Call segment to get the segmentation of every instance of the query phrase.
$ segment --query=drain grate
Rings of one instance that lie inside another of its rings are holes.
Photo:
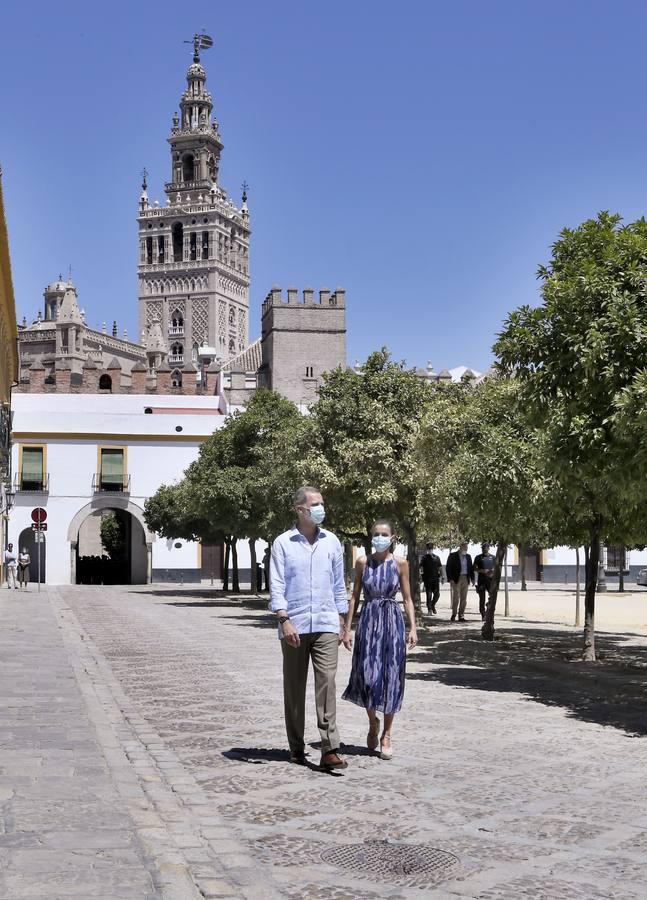
[[[389,880],[399,880],[405,878],[415,878],[417,882],[421,875],[426,883],[435,883],[446,877],[451,869],[459,863],[458,858],[450,853],[423,845],[398,844],[385,840],[368,840],[363,843],[330,847],[324,850],[321,855],[322,861],[344,868],[366,873]]]

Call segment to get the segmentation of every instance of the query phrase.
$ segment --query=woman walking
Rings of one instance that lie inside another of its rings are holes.
[[[409,587],[409,574],[407,561],[393,557],[394,531],[390,522],[380,518],[372,527],[372,552],[369,557],[358,559],[354,586],[344,629],[343,644],[350,651],[353,645],[351,630],[354,611],[359,601],[362,588],[364,592],[364,604],[356,631],[350,679],[342,698],[366,708],[369,720],[367,745],[370,750],[380,749],[380,757],[385,760],[392,759],[391,733],[394,716],[401,709],[405,683],[406,645],[413,648],[417,642],[415,615]],[[404,617],[395,596],[400,589],[411,630],[406,640]],[[380,721],[375,712],[380,710],[384,715],[384,726],[380,736]]]
[[[29,568],[30,564],[30,556],[26,548],[24,546],[18,557],[18,578],[21,589],[25,589],[30,581],[30,572]]]

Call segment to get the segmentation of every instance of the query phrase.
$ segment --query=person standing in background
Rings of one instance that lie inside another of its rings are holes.
[[[486,595],[489,595],[490,586],[495,562],[495,558],[490,552],[490,545],[487,541],[481,544],[481,553],[476,556],[474,560],[474,571],[477,577],[476,590],[479,597],[479,610],[482,620],[485,620],[486,604]]]
[[[434,544],[430,542],[426,544],[426,552],[421,562],[421,566],[422,578],[426,594],[427,611],[431,615],[436,615],[436,605],[440,596],[440,585],[444,580],[442,573],[442,563],[439,556],[434,553]]]
[[[21,589],[26,589],[30,579],[30,572],[29,568],[30,564],[30,556],[26,548],[24,546],[18,557],[18,579]]]
[[[6,574],[7,588],[10,589],[12,588],[17,589],[16,579],[17,559],[15,552],[13,550],[13,544],[9,543],[4,554],[4,559]]]
[[[468,552],[468,542],[462,542],[458,550],[449,554],[446,564],[446,570],[447,578],[450,584],[452,609],[451,622],[455,622],[458,614],[458,622],[466,622],[464,615],[466,606],[469,584],[474,584],[474,570],[471,556]]]

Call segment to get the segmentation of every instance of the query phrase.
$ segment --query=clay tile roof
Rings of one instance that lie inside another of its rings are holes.
[[[223,371],[250,372],[256,372],[260,368],[261,362],[261,339],[259,338],[251,344],[241,353],[228,360],[223,366]]]

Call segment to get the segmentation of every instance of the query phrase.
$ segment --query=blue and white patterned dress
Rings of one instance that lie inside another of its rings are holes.
[[[400,585],[399,569],[395,559],[387,559],[381,562],[368,558],[363,575],[364,604],[356,631],[350,679],[342,698],[365,708],[381,711],[386,714],[393,714],[401,709],[405,685],[406,643],[404,618],[399,604],[395,598]]]

